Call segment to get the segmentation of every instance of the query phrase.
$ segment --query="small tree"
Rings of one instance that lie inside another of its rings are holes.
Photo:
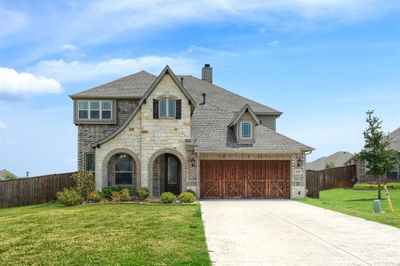
[[[363,132],[365,143],[364,147],[358,155],[357,153],[357,158],[363,160],[367,161],[367,173],[373,176],[378,179],[378,198],[381,199],[381,178],[387,171],[392,169],[398,164],[396,156],[398,154],[394,150],[389,147],[390,143],[390,138],[382,132],[381,128],[382,122],[375,116],[373,116],[374,110],[366,112],[367,116],[366,121],[368,126],[366,130]]]
[[[17,179],[17,176],[10,172],[6,171],[5,172],[3,175],[4,180],[10,180]]]
[[[80,194],[80,195],[86,199],[89,193],[94,191],[95,189],[95,180],[94,175],[92,171],[85,171],[81,170],[79,171],[73,175],[73,179],[77,190]]]
[[[335,167],[335,163],[333,162],[327,162],[325,165],[325,169],[335,168],[333,167]]]

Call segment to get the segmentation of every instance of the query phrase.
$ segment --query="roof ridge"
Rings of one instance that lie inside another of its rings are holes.
[[[217,85],[213,83],[211,83],[207,81],[205,81],[192,75],[179,75],[177,76],[189,77],[193,78],[203,83],[209,84],[217,88],[226,92],[234,95],[246,100],[257,104],[270,109],[278,113],[282,114],[282,112],[275,109],[262,103],[256,102],[256,101],[243,96],[239,94],[224,88]]]

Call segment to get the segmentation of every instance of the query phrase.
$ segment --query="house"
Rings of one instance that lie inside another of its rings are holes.
[[[345,165],[347,161],[354,157],[354,154],[349,152],[343,151],[339,151],[337,152],[332,154],[328,156],[320,158],[311,162],[307,162],[306,165],[306,170],[312,170],[316,171],[323,170],[325,169],[327,164],[331,164],[335,167],[340,167]]]
[[[162,192],[169,191],[177,194],[188,189],[194,190],[201,198],[301,198],[305,196],[305,169],[306,155],[312,148],[276,132],[276,120],[282,113],[274,109],[231,92],[213,84],[212,67],[207,63],[202,69],[202,79],[187,75],[177,76],[167,65],[158,76],[142,71],[85,91],[70,96],[74,103],[74,122],[78,128],[78,168],[95,171],[97,191],[106,186],[125,185],[133,188],[148,187],[152,197],[159,197]]]

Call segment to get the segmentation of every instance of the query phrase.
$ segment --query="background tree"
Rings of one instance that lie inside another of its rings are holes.
[[[367,173],[373,176],[378,179],[378,198],[381,199],[381,178],[387,171],[392,169],[398,164],[396,156],[397,152],[390,148],[390,138],[386,135],[385,135],[381,129],[382,123],[377,117],[373,115],[374,111],[366,111],[367,116],[366,120],[367,124],[367,129],[363,132],[365,143],[364,147],[361,152],[357,154],[357,158],[363,160],[367,161]]]
[[[6,180],[12,180],[17,178],[17,176],[13,174],[12,173],[7,171],[7,173],[6,171],[3,175],[3,179]]]
[[[333,162],[326,162],[325,167],[325,169],[335,168],[335,163]]]

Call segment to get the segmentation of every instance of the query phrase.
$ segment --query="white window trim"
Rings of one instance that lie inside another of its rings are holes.
[[[80,121],[90,121],[94,120],[111,121],[113,120],[113,101],[109,100],[78,100],[77,105],[77,119]],[[91,102],[99,102],[99,109],[94,109],[97,111],[99,111],[99,118],[91,118]],[[103,108],[102,106],[104,102],[108,102],[111,104],[111,108],[109,109],[104,109],[104,111],[110,111],[111,113],[110,118],[103,118],[102,115]],[[83,118],[79,117],[79,111],[82,111],[88,111],[88,118]],[[81,102],[87,102],[88,104],[88,108],[86,109],[80,109],[79,106]]]
[[[159,107],[158,105],[159,111],[159,119],[175,119],[176,117],[176,100],[174,98],[170,97],[165,97],[160,99],[159,100]],[[170,100],[173,100],[175,103],[175,114],[174,116],[170,116],[169,107],[170,109]],[[161,113],[161,101],[164,100],[166,101],[166,111],[165,116],[162,116]]]
[[[253,139],[253,123],[250,121],[242,121],[240,122],[239,133],[240,139],[248,140],[249,139]],[[242,125],[244,124],[250,124],[250,137],[243,137],[242,134]]]

